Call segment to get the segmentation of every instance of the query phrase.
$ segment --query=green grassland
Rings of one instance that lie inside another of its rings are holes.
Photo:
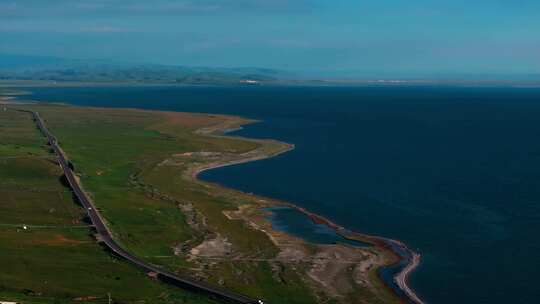
[[[172,166],[161,166],[163,161],[181,153],[207,151],[222,153],[243,153],[257,148],[258,144],[250,141],[198,135],[194,130],[223,123],[228,118],[201,114],[177,115],[147,111],[83,108],[52,105],[32,105],[24,107],[39,111],[52,133],[58,138],[86,189],[105,218],[117,241],[133,253],[153,263],[180,273],[199,277],[214,284],[251,296],[265,299],[270,303],[282,303],[286,297],[288,303],[315,303],[311,289],[298,272],[271,260],[279,251],[264,233],[251,228],[243,221],[227,219],[223,211],[236,209],[239,203],[230,198],[214,195],[202,184],[183,179],[182,174],[189,163]],[[73,297],[75,290],[80,295],[103,295],[110,291],[129,301],[136,298],[146,300],[163,293],[172,297],[190,297],[187,293],[172,292],[171,288],[152,282],[134,268],[110,257],[93,242],[86,229],[45,230],[53,240],[58,233],[81,243],[45,249],[34,247],[36,263],[49,263],[40,273],[41,279],[20,276],[31,286],[42,284],[53,270],[48,267],[57,267],[56,272],[77,276],[78,283],[72,278],[63,283],[61,277],[55,282],[48,280],[48,286],[57,286],[58,290],[47,294],[64,298]],[[9,169],[5,180],[22,180],[26,183],[36,182],[28,187],[55,188],[57,192],[39,214],[27,216],[39,225],[41,217],[65,226],[80,219],[80,210],[74,208],[69,196],[59,182],[59,172],[50,161],[32,155],[32,161],[19,164],[36,173],[35,178],[28,178],[28,174],[16,173],[17,169]],[[214,261],[199,269],[200,265],[189,260],[189,250],[204,240],[218,235],[231,242],[233,259]],[[3,138],[5,155],[29,155],[33,153],[40,155],[47,151],[34,127],[27,118],[16,119],[20,124],[18,132],[26,133],[20,143],[14,136]],[[188,223],[191,215],[181,210],[179,204],[188,203],[195,208],[197,218],[206,224],[198,230]],[[16,255],[9,240],[17,237],[12,234],[6,236],[0,244]],[[3,130],[17,124],[4,118],[1,122]],[[66,217],[62,220],[50,215],[51,208]],[[12,267],[26,267],[26,262],[11,261]],[[42,185],[43,175],[47,172],[51,185]],[[14,198],[1,210],[11,209],[18,199]],[[50,265],[51,256],[58,257],[62,264]],[[29,206],[15,206],[24,214],[28,212]],[[19,232],[25,236],[42,237],[38,234]],[[277,279],[275,273],[275,267],[283,268]],[[29,197],[22,200],[34,205],[35,201]],[[43,170],[40,166],[51,166],[50,170]],[[18,291],[13,288],[5,287],[9,291]],[[201,298],[194,303],[205,303]],[[17,215],[22,221],[26,215]],[[97,281],[96,276],[104,278]]]
[[[12,111],[1,111],[0,117],[0,301],[20,301],[24,303],[108,303],[108,293],[115,303],[212,303],[208,299],[156,282],[136,268],[109,255],[95,240],[91,234],[91,229],[83,219],[83,210],[74,203],[71,193],[61,182],[61,171],[45,144],[45,140],[39,133],[29,114]]]

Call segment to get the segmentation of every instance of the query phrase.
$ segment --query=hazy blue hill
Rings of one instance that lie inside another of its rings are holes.
[[[258,68],[220,68],[198,67],[172,66],[152,64],[137,64],[100,61],[87,61],[52,57],[0,54],[0,79],[9,80],[38,80],[61,81],[102,82],[130,82],[208,84],[230,84],[239,83],[243,80],[254,80],[262,82],[273,82],[283,77],[286,73],[277,70]]]
[[[62,65],[66,64],[70,61],[64,59],[52,57],[36,56],[22,55],[4,54],[0,54],[0,70],[15,70],[28,69],[34,67],[44,68]]]

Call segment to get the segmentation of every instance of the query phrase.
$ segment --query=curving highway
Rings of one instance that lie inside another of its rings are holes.
[[[101,215],[83,189],[69,165],[66,155],[58,144],[58,140],[50,133],[38,112],[32,111],[20,110],[32,114],[37,126],[46,137],[51,147],[57,155],[59,163],[72,190],[81,204],[85,209],[100,239],[106,246],[111,251],[118,256],[134,264],[149,273],[153,273],[162,281],[182,288],[212,296],[217,299],[233,303],[250,304],[263,304],[263,300],[254,299],[228,291],[220,289],[205,283],[188,278],[180,276],[148,263],[138,258],[122,248],[113,238],[111,232],[105,223]]]

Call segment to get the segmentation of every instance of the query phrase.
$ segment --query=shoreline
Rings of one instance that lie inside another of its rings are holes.
[[[214,169],[230,166],[242,164],[271,158],[285,153],[291,151],[295,149],[295,145],[291,144],[287,144],[288,148],[281,151],[268,156],[260,155],[249,157],[244,158],[237,160],[222,162],[218,161],[214,163],[206,164],[196,169],[191,172],[191,177],[197,180],[203,182],[207,182],[197,177],[200,173]],[[235,190],[237,189],[232,189]]]
[[[405,261],[408,263],[398,272],[392,276],[392,280],[405,296],[397,293],[391,285],[381,277],[381,281],[399,297],[406,301],[416,304],[426,304],[415,292],[408,284],[410,274],[420,265],[421,255],[407,247],[403,242],[393,239],[376,236],[368,235],[350,230],[322,216],[307,210],[307,209],[289,202],[281,202],[281,206],[286,206],[296,210],[310,218],[314,223],[325,225],[336,232],[339,235],[347,239],[364,241],[387,248],[394,254],[396,260],[388,265],[379,267],[380,269],[395,266]],[[275,153],[267,154],[260,154],[231,161],[217,161],[209,164],[205,164],[195,168],[190,173],[190,177],[197,181],[204,183],[212,183],[199,178],[200,173],[214,169],[267,159],[277,156],[295,149],[295,145],[275,140],[263,139],[257,139],[231,135],[228,133],[242,129],[242,126],[234,128],[217,128],[207,132],[200,129],[194,132],[207,136],[218,137],[227,137],[237,139],[241,139],[260,143],[269,141],[281,144],[284,148]],[[395,249],[395,245],[407,253],[408,257],[404,257],[399,251]],[[244,154],[249,154],[251,151]],[[219,185],[220,186],[226,188],[225,186]],[[241,190],[231,189],[237,191]]]
[[[392,253],[395,258],[390,264],[377,267],[378,274],[380,269],[395,266],[407,259],[407,264],[397,273],[392,278],[394,282],[403,294],[399,294],[389,282],[379,276],[381,282],[393,292],[400,299],[417,304],[425,304],[413,290],[408,285],[408,280],[409,276],[419,265],[421,256],[417,253],[411,250],[403,243],[399,241],[382,237],[368,235],[352,231],[345,228],[324,217],[292,203],[275,200],[273,205],[290,207],[302,213],[307,216],[314,222],[318,224],[323,224],[332,229],[338,234],[347,239],[365,241],[376,246],[384,247]],[[224,161],[220,160],[211,163],[201,164],[191,169],[188,176],[194,180],[203,183],[210,183],[199,178],[200,173],[213,169],[267,159],[277,156],[295,149],[295,145],[271,139],[259,139],[230,135],[228,133],[241,129],[243,125],[255,122],[254,120],[248,120],[238,117],[237,125],[232,126],[227,124],[219,125],[209,129],[202,128],[194,131],[196,133],[204,136],[229,138],[238,139],[259,143],[262,145],[270,143],[281,145],[281,148],[271,153],[257,149],[240,154],[238,159]],[[9,95],[4,95],[0,100],[0,104],[18,104],[17,96]],[[409,258],[404,256],[394,249],[394,244],[409,254]],[[236,191],[242,191],[219,185],[224,188]],[[267,234],[267,231],[261,230]],[[236,116],[226,115],[230,117]]]
[[[405,260],[407,261],[407,264],[397,273],[393,276],[393,280],[399,288],[406,296],[408,300],[416,304],[426,304],[414,291],[413,289],[408,286],[409,275],[420,265],[421,255],[407,247],[403,242],[397,240],[376,236],[368,235],[349,230],[320,215],[311,212],[304,208],[291,203],[288,206],[302,213],[310,218],[315,224],[322,224],[334,230],[338,234],[347,239],[356,239],[367,240],[373,243],[380,243],[390,248],[397,257],[397,261],[394,263],[383,267],[390,267],[398,264]],[[401,249],[408,254],[409,257],[404,257],[399,251],[394,249],[394,245]],[[383,280],[386,285],[388,285],[386,281]]]
[[[229,134],[236,131],[242,130],[244,125],[258,122],[259,121],[246,119],[240,122],[240,125],[235,125],[231,126],[226,124],[220,125],[210,128],[205,128],[197,129],[194,133],[205,136],[221,138],[230,138],[239,139],[262,144],[269,142],[279,143],[285,147],[277,151],[277,152],[269,154],[261,153],[257,153],[257,149],[242,154],[240,155],[246,156],[235,160],[229,161],[225,161],[219,160],[208,164],[204,164],[193,169],[190,175],[195,180],[205,182],[205,181],[198,178],[199,174],[208,170],[230,166],[267,159],[295,150],[296,146],[295,145],[275,140],[265,139],[257,139],[231,135]],[[252,156],[248,154],[254,154]]]
[[[414,302],[418,304],[425,304],[412,289],[408,285],[408,281],[411,273],[419,266],[421,259],[421,255],[418,253],[411,250],[402,243],[400,241],[398,246],[404,246],[403,249],[409,252],[410,255],[409,262],[401,271],[394,276],[394,279],[396,283],[405,294]],[[392,240],[396,243],[398,241]]]

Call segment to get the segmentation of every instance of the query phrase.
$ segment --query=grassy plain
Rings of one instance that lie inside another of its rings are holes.
[[[237,205],[225,199],[208,194],[203,184],[185,182],[181,177],[182,167],[163,166],[159,164],[173,155],[196,151],[211,151],[219,153],[244,153],[257,148],[258,144],[247,141],[203,136],[193,133],[197,129],[231,122],[229,118],[217,115],[177,114],[158,113],[133,110],[119,110],[33,105],[32,109],[39,111],[50,129],[59,139],[61,145],[75,165],[75,170],[81,177],[83,184],[101,211],[119,242],[133,253],[152,262],[182,273],[194,275],[218,285],[252,296],[265,298],[270,302],[278,303],[284,298],[290,299],[288,303],[314,303],[311,292],[299,275],[294,272],[282,272],[286,281],[273,279],[272,265],[266,261],[278,254],[278,249],[263,232],[251,228],[243,221],[232,221],[227,219],[223,211],[236,209]],[[235,261],[226,260],[212,263],[210,271],[200,271],[200,265],[190,262],[190,248],[217,233],[230,243],[235,256],[250,257]],[[178,207],[183,201],[195,205],[197,217],[206,223],[199,229],[189,225],[185,213]],[[246,121],[235,117],[233,127]]]
[[[45,140],[39,133],[29,114],[11,111],[1,111],[0,117],[0,300],[20,301],[24,303],[108,303],[108,293],[115,303],[211,303],[207,299],[154,281],[134,267],[107,254],[95,241],[87,224],[83,220],[83,210],[73,202],[71,192],[60,183],[61,172],[45,144]]]
[[[217,130],[234,128],[249,122],[243,118],[216,115],[156,112],[127,109],[80,108],[58,105],[31,104],[17,106],[38,111],[74,165],[85,189],[94,200],[119,243],[127,249],[150,262],[246,295],[264,299],[269,303],[344,303],[396,303],[400,300],[382,286],[376,275],[376,267],[387,259],[384,252],[376,248],[367,250],[342,246],[316,246],[273,230],[260,208],[276,202],[195,180],[193,176],[201,168],[274,154],[286,148],[280,143],[207,135]],[[56,189],[38,197],[26,193],[9,199],[0,209],[0,219],[9,225],[10,233],[32,234],[20,231],[20,224],[57,225],[34,235],[26,244],[42,240],[63,246],[46,249],[29,246],[17,246],[12,242],[16,235],[10,234],[0,244],[17,256],[30,247],[37,260],[29,269],[36,271],[38,263],[47,264],[39,276],[20,276],[23,284],[10,285],[8,280],[0,279],[5,292],[26,293],[13,286],[28,286],[27,296],[47,296],[57,299],[72,299],[78,295],[102,295],[112,291],[120,303],[135,303],[135,299],[153,303],[181,303],[183,298],[190,303],[204,303],[208,300],[152,281],[132,267],[109,256],[96,245],[81,220],[81,210],[73,204],[69,193],[59,182],[60,174],[35,127],[23,113],[1,115],[0,127],[5,130],[0,137],[0,155],[18,159],[3,166],[0,177],[9,193],[19,188]],[[26,261],[9,261],[13,278],[18,268],[26,267]],[[51,272],[61,273],[53,284],[47,277]],[[48,203],[39,208],[32,207],[47,197]],[[51,256],[57,257],[62,263],[50,265]],[[47,284],[56,288],[37,288],[32,284]],[[105,278],[98,285],[96,276]]]

